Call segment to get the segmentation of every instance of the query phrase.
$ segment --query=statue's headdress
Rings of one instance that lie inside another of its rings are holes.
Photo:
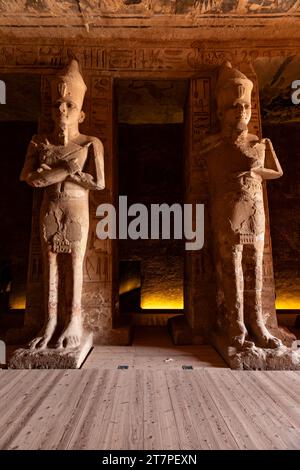
[[[64,70],[60,71],[55,78],[51,81],[51,88],[52,102],[55,102],[60,99],[69,99],[77,104],[80,110],[81,109],[87,88],[81,74],[79,70],[79,65],[77,60],[71,60]]]
[[[227,61],[222,64],[220,68],[216,89],[216,96],[218,108],[221,109],[224,107],[230,106],[232,104],[238,99],[244,98],[247,101],[251,101],[251,94],[253,87],[252,81],[247,78],[243,73],[236,69],[232,67],[231,63]]]

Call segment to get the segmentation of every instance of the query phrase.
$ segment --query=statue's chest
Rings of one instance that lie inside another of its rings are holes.
[[[59,165],[60,162],[65,161],[69,161],[73,159],[77,159],[79,166],[83,167],[87,157],[88,150],[87,146],[81,146],[74,143],[71,143],[66,146],[53,145],[49,144],[41,144],[38,152],[39,160],[39,164],[46,164],[52,167]]]
[[[247,171],[253,168],[258,167],[263,167],[264,163],[265,154],[264,145],[259,143],[254,144],[256,145],[246,144],[234,145],[230,150],[231,157],[229,160],[231,164],[231,171]]]

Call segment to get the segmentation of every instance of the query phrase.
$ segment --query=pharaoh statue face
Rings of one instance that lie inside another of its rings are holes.
[[[234,130],[241,131],[246,130],[250,121],[251,117],[251,102],[243,97],[236,100],[231,104],[219,110],[218,114],[222,127],[226,127]]]
[[[247,127],[251,118],[251,95],[253,87],[253,83],[242,73],[238,70],[233,68],[229,62],[225,62],[220,68],[220,72],[218,78],[216,96],[217,101],[218,117],[221,123],[222,129],[233,131],[240,131],[247,130]]]
[[[70,99],[65,99],[61,98],[55,102],[52,106],[52,117],[55,123],[56,123],[61,127],[72,127],[80,123],[84,120],[84,114],[79,107],[78,104]]]
[[[52,118],[57,125],[62,128],[71,128],[78,125],[79,123],[83,122],[85,116],[82,110],[82,106],[86,90],[86,86],[80,73],[78,63],[76,60],[72,60],[64,70],[57,75],[51,83],[52,111]]]

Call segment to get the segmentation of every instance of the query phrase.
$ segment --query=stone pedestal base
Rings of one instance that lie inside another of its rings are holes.
[[[300,351],[285,346],[275,349],[265,349],[254,346],[240,350],[229,345],[227,339],[214,333],[211,338],[213,345],[230,367],[231,369],[240,370],[300,370]]]
[[[180,315],[182,316],[178,316],[168,319],[168,329],[171,337],[175,345],[185,345],[198,344],[198,345],[206,343],[205,338],[201,335],[196,333],[189,325],[184,315]]]
[[[9,368],[14,369],[77,369],[81,366],[93,346],[93,337],[92,333],[86,333],[83,337],[80,346],[76,348],[60,349],[49,348],[42,350],[33,350],[22,348],[15,351],[9,362]]]

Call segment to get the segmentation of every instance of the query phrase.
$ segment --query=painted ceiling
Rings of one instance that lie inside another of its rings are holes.
[[[300,10],[300,4],[299,0],[95,0],[64,0],[60,1],[54,0],[0,0],[0,11],[5,14],[26,15],[36,14],[46,16],[50,14],[52,16],[71,15],[77,16],[83,14],[91,16],[104,15],[149,16],[174,14],[175,15],[189,15],[193,16],[212,15],[247,15],[290,14]]]
[[[252,27],[254,36],[258,30],[262,30],[271,25],[273,34],[278,34],[278,27],[282,25],[282,34],[287,28],[293,28],[293,35],[297,34],[296,22],[300,23],[300,0],[60,0],[0,0],[0,34],[26,35],[28,31],[32,37],[38,30],[38,35],[53,35],[53,31],[57,31],[58,36],[65,36],[67,29],[69,35],[72,30],[73,36],[84,35],[102,37],[110,29],[109,35],[120,34],[121,28],[144,29],[158,28],[162,36],[171,30],[181,28],[180,37],[199,37],[199,31],[192,31],[200,25],[202,34],[207,27],[215,34],[216,28],[220,28],[226,25],[230,34],[236,33],[235,28],[239,28],[243,36],[246,27]],[[228,32],[223,29],[219,30],[218,35],[224,35]],[[144,30],[142,34],[146,35],[150,32]]]

